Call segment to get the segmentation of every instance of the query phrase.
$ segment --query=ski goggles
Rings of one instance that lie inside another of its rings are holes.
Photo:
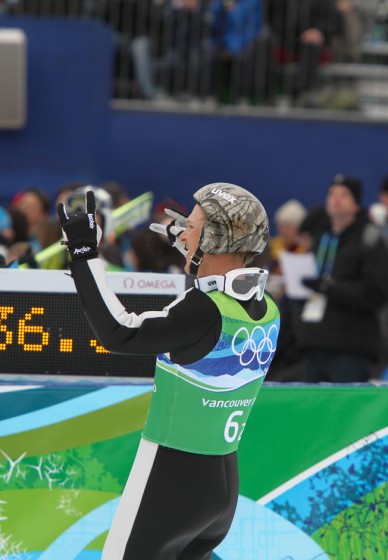
[[[255,296],[258,301],[262,299],[264,295],[265,287],[268,276],[268,271],[263,269],[254,267],[255,268],[244,268],[231,270],[224,275],[214,275],[195,279],[194,283],[197,288],[204,292],[209,292],[217,290],[222,292],[238,300],[246,301]]]

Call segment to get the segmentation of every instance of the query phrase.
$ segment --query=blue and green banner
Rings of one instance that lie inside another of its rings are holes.
[[[239,459],[241,480],[239,501],[235,518],[228,536],[215,552],[213,560],[278,560],[288,558],[299,560],[382,560],[386,554],[387,515],[388,387],[362,386],[326,386],[264,385],[254,406],[240,446]],[[149,383],[83,383],[73,382],[30,384],[0,382],[0,560],[99,560],[104,541],[133,461],[150,402],[152,387]]]

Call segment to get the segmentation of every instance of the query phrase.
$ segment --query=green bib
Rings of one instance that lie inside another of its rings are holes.
[[[231,453],[237,449],[249,415],[275,352],[279,326],[279,311],[271,298],[265,296],[267,307],[266,315],[259,321],[252,320],[242,306],[235,299],[217,291],[206,294],[216,303],[222,317],[222,330],[218,341],[212,351],[201,359],[190,364],[181,365],[173,363],[166,354],[159,355],[156,364],[155,380],[151,404],[143,434],[144,438],[161,445],[193,453],[220,455]]]

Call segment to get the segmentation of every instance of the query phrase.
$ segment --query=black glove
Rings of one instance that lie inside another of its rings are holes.
[[[324,276],[319,278],[302,278],[303,285],[318,293],[326,294],[333,283],[333,279],[330,277],[326,277]]]
[[[185,244],[181,241],[179,237],[182,232],[187,228],[187,216],[173,209],[165,208],[165,213],[169,216],[175,219],[166,226],[161,224],[155,223],[150,224],[150,229],[156,232],[167,236],[172,246],[176,248],[179,251],[185,256],[187,254],[187,250]]]
[[[95,212],[96,208],[94,193],[93,191],[87,191],[85,195],[85,201],[86,209],[85,213],[67,215],[65,207],[63,203],[58,205],[58,214],[64,237],[64,241],[62,243],[66,244],[71,256],[72,260],[86,260],[92,258],[98,257],[98,252],[97,247],[101,237],[101,228],[97,225]]]

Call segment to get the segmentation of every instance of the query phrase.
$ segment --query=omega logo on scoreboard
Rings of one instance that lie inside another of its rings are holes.
[[[143,275],[137,278],[133,276],[125,278],[123,284],[125,288],[132,290],[136,289],[142,292],[148,292],[151,290],[160,292],[165,291],[169,294],[168,290],[172,290],[175,292],[177,288],[176,282],[168,277],[161,279],[157,279],[153,277],[149,278]]]

